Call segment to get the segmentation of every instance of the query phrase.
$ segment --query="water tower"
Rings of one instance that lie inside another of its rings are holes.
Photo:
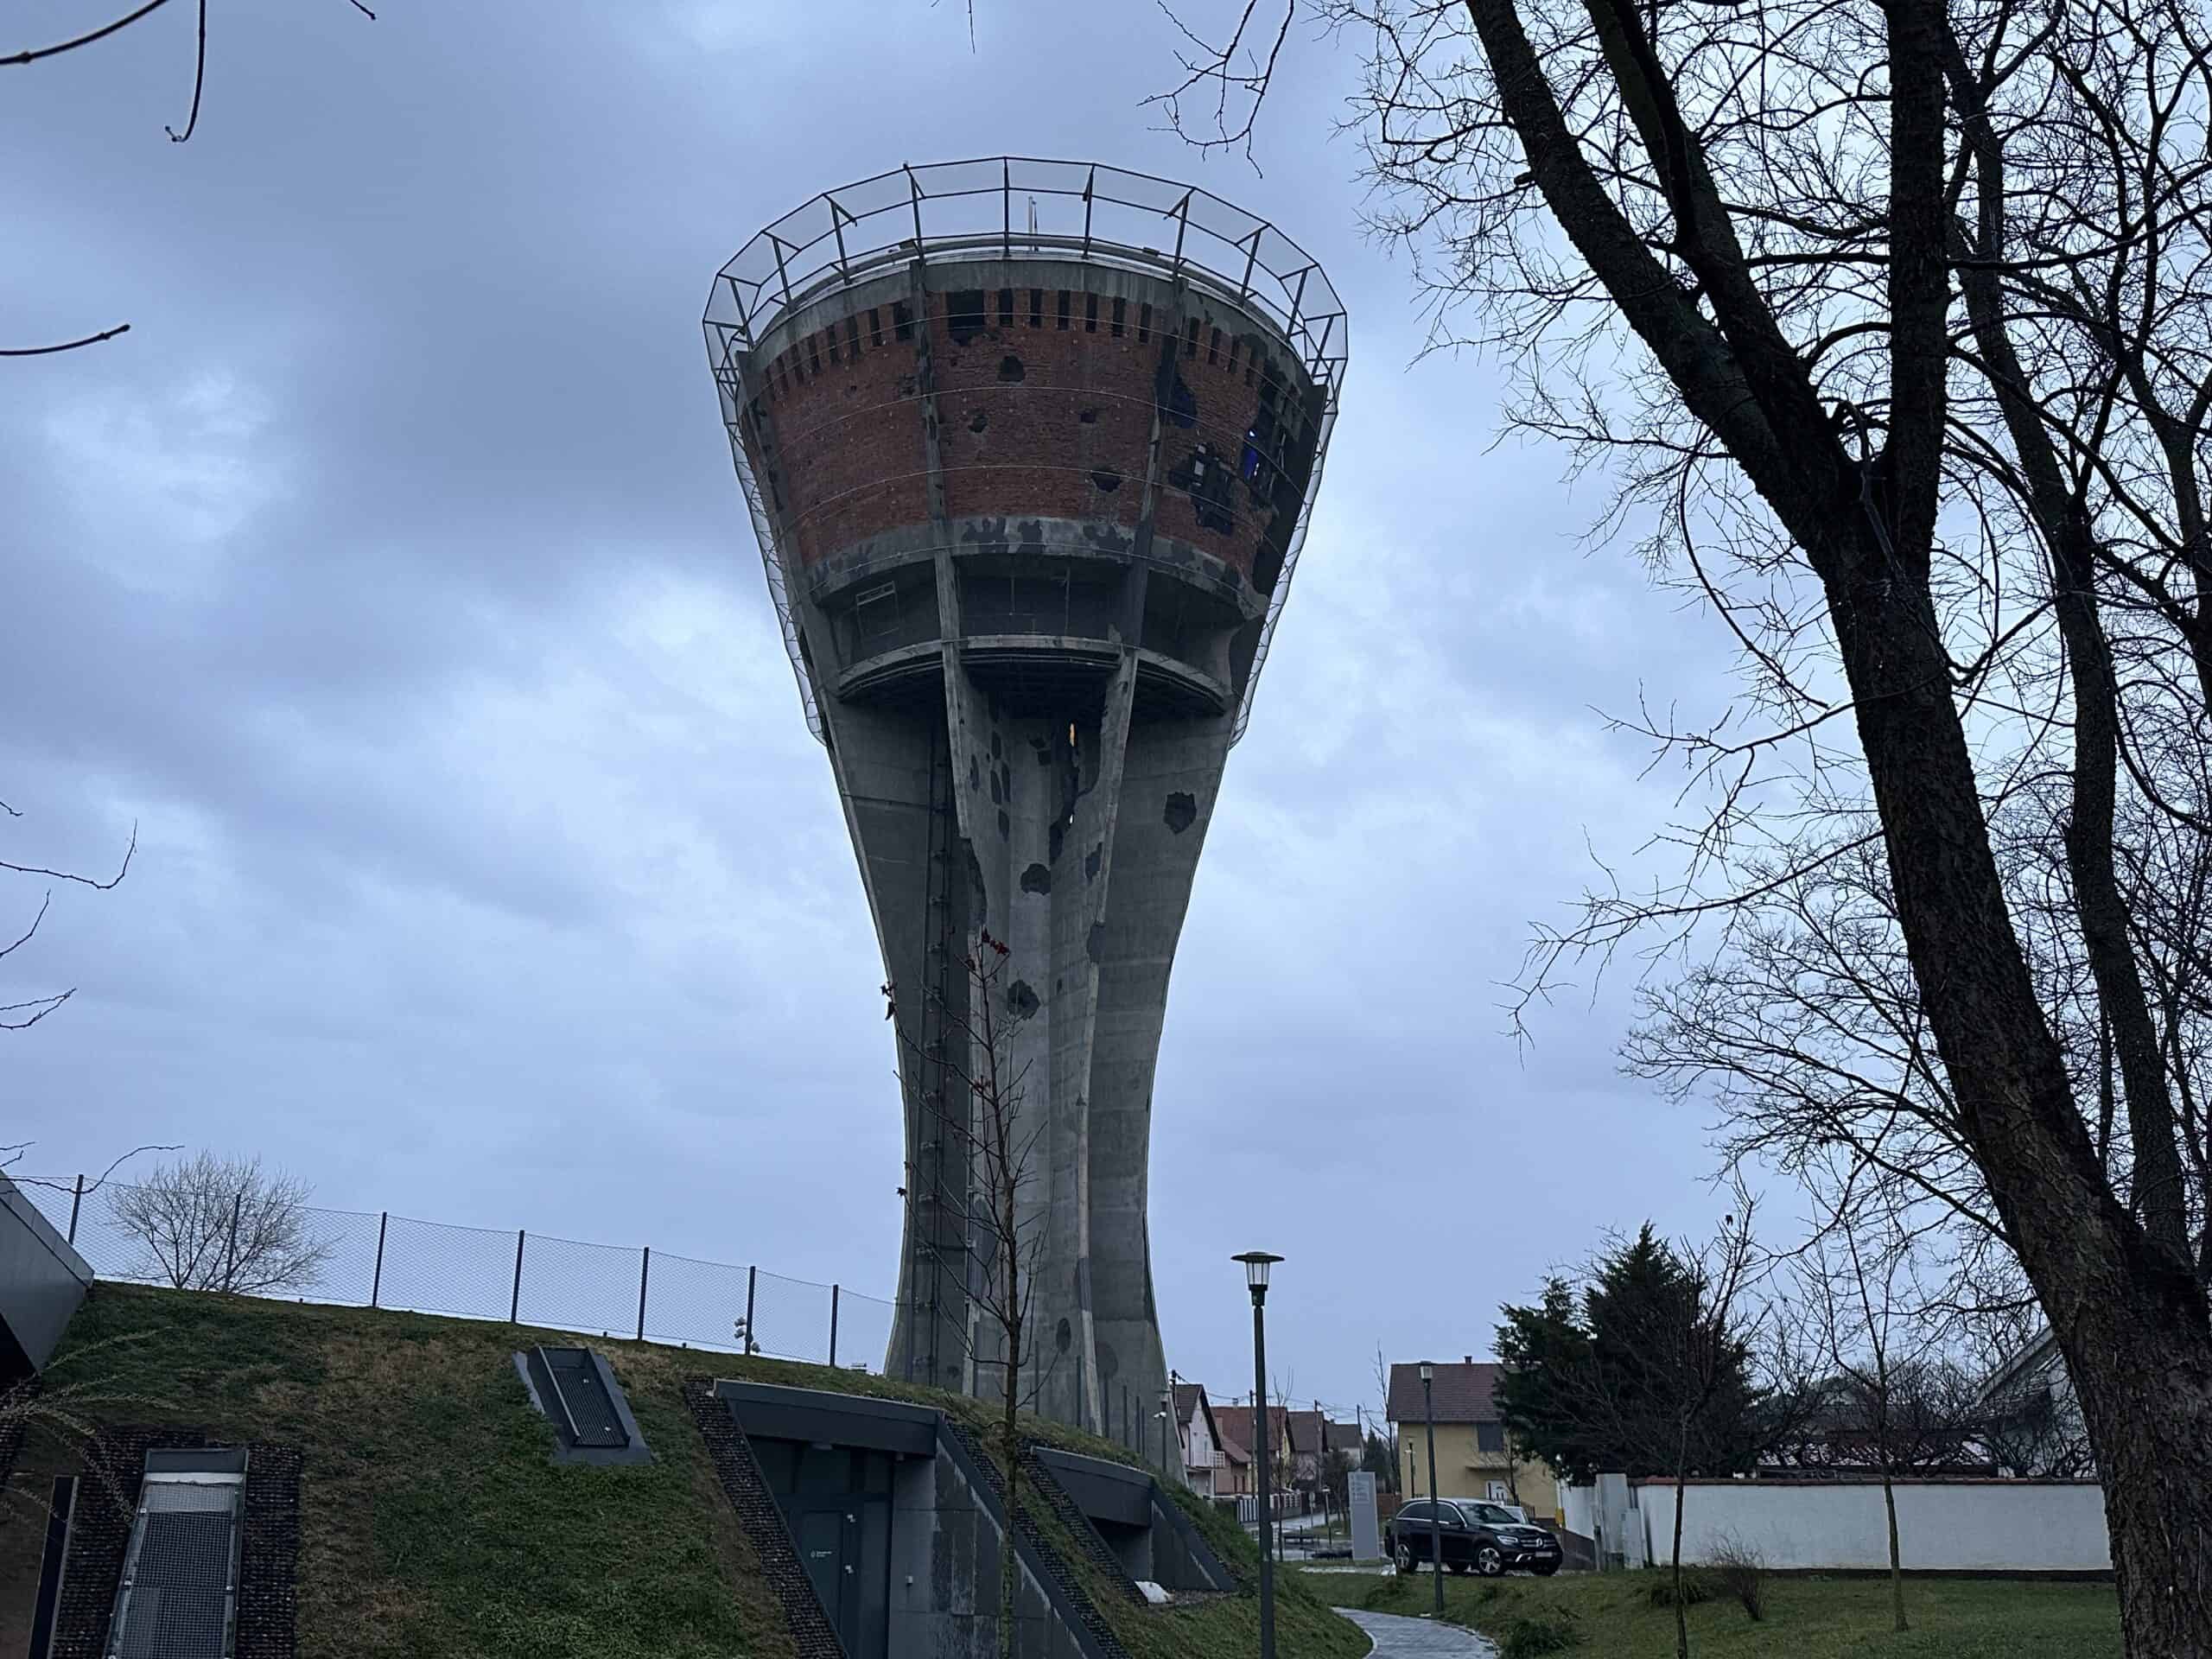
[[[896,1003],[906,1134],[904,1247],[887,1373],[969,1393],[996,1393],[992,1332],[972,1304],[974,1188],[944,1066],[945,1009],[967,1009],[963,963],[982,930],[1011,946],[1000,983],[1038,1137],[1030,1200],[1041,1239],[1024,1387],[1045,1413],[1160,1456],[1156,1412],[1166,1381],[1150,1274],[1146,1198],[1154,1080],[1172,963],[1229,749],[1241,734],[1307,523],[1346,361],[1345,316],[1320,270],[1274,228],[1203,191],[1098,165],[1001,158],[900,169],[819,196],[761,232],[717,274],[704,323],[713,374],[809,725],[827,749]],[[1267,1199],[1235,1168],[1213,1172],[1221,1199],[1263,1223]]]

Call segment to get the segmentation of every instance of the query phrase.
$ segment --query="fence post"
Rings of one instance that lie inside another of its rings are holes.
[[[379,1232],[373,1271],[371,1307],[379,1306],[381,1274],[388,1220],[388,1212],[379,1212]]]
[[[746,1309],[744,1352],[749,1357],[757,1351],[756,1332],[754,1322],[755,1310],[755,1294],[757,1285],[757,1265],[747,1267],[747,1290]]]
[[[641,1342],[645,1341],[647,1294],[650,1271],[650,1246],[641,1248],[641,1270],[637,1325],[637,1339]]]
[[[526,1231],[518,1229],[510,1319],[510,1324],[518,1324],[519,1290],[522,1273]]]
[[[833,1282],[830,1312],[828,1364],[832,1369],[836,1368],[839,1313],[840,1287]]]
[[[236,1253],[238,1233],[241,1215],[244,1190],[242,1186],[234,1198],[226,1243],[226,1266],[224,1280],[221,1288],[227,1292],[232,1289],[236,1271]]]
[[[73,1248],[77,1230],[79,1212],[84,1189],[85,1177],[80,1173],[75,1179],[67,1240]]]

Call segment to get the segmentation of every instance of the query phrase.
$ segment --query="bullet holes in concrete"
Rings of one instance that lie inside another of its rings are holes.
[[[1201,526],[1225,533],[1234,532],[1236,526],[1233,492],[1234,475],[1225,461],[1208,443],[1196,446],[1167,475],[1170,485],[1188,493]]]
[[[1001,384],[1020,384],[1026,378],[1026,371],[1020,359],[1009,353],[1001,359],[997,372],[997,378]]]
[[[1020,883],[1021,890],[1027,893],[1043,895],[1051,893],[1052,879],[1050,869],[1044,863],[1032,862],[1023,872]]]
[[[1025,981],[1016,979],[1008,988],[1007,999],[1009,1014],[1017,1020],[1025,1020],[1033,1015],[1042,1005],[1033,988]]]
[[[1123,481],[1123,475],[1118,471],[1110,467],[1094,468],[1090,475],[1094,486],[1103,493],[1111,493],[1118,490]]]
[[[978,410],[973,413],[968,423],[968,429],[971,434],[980,435],[986,431],[988,424],[988,414],[984,410]]]
[[[1189,828],[1195,820],[1197,814],[1194,797],[1186,791],[1172,791],[1166,797],[1163,821],[1172,833],[1179,834]]]

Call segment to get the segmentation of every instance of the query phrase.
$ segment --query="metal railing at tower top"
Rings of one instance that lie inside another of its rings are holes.
[[[1272,323],[1333,404],[1347,359],[1346,314],[1319,264],[1269,223],[1197,187],[1097,163],[1002,156],[907,166],[821,194],[758,232],[717,274],[704,319],[711,340],[719,335],[718,364],[734,349],[750,350],[783,316],[814,295],[912,261],[1042,256],[1154,270],[1188,280]]]
[[[774,609],[810,732],[828,741],[794,614],[775,524],[747,455],[742,430],[748,398],[747,359],[779,322],[815,297],[910,264],[1027,257],[1076,260],[1166,276],[1230,302],[1275,331],[1319,390],[1322,404],[1310,472],[1235,715],[1231,741],[1241,740],[1310,523],[1348,361],[1347,315],[1319,264],[1266,221],[1198,188],[1098,163],[1002,156],[904,167],[820,194],[755,234],[715,275],[702,322],[734,460],[754,529]]]

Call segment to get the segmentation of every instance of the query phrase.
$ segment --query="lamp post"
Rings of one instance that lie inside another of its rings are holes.
[[[1419,1373],[1423,1389],[1427,1453],[1432,1545],[1431,1561],[1433,1591],[1433,1616],[1441,1621],[1444,1612],[1444,1568],[1440,1548],[1440,1501],[1438,1491],[1433,1401],[1433,1363],[1426,1360],[1420,1363]]]
[[[1255,1382],[1253,1400],[1253,1441],[1255,1459],[1258,1466],[1257,1492],[1261,1548],[1259,1659],[1275,1659],[1273,1568],[1272,1478],[1266,1403],[1266,1372],[1264,1351],[1264,1303],[1271,1266],[1284,1258],[1262,1251],[1249,1251],[1232,1258],[1244,1265],[1253,1307]]]

